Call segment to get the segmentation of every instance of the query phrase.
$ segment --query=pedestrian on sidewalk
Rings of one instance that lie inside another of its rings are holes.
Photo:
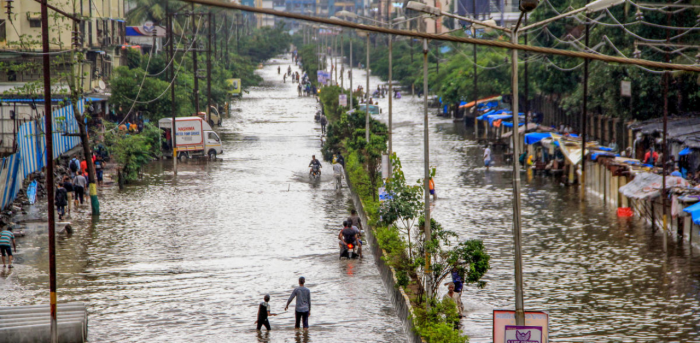
[[[344,167],[344,162],[345,164],[344,158],[339,150],[336,155],[336,161],[341,165]]]
[[[335,183],[336,181],[336,189],[339,189],[338,190],[342,188],[342,180],[344,177],[344,171],[343,166],[339,164],[337,160],[333,163],[333,168]]]
[[[75,197],[76,195],[75,203],[77,209],[78,204],[83,204],[84,202],[85,188],[87,185],[87,181],[85,177],[78,172],[74,178],[73,179],[73,185],[75,192]]]
[[[55,206],[57,207],[57,211],[59,216],[59,219],[62,220],[64,215],[65,215],[65,208],[68,202],[67,195],[67,191],[60,182],[59,184],[58,182],[57,187],[55,193]]]
[[[303,276],[298,279],[299,286],[291,294],[285,307],[285,311],[288,309],[289,305],[294,298],[296,298],[295,315],[295,329],[300,329],[300,321],[304,322],[303,323],[303,329],[307,331],[309,327],[308,320],[310,316],[311,303],[310,290],[304,286],[305,282],[305,278]]]
[[[65,175],[62,180],[63,184],[63,186],[66,190],[67,194],[67,211],[70,216],[72,205],[73,207],[74,192],[74,188],[71,179],[68,175]]]
[[[80,171],[80,162],[77,158],[73,157],[69,162],[69,168],[73,175]]]
[[[13,256],[12,247],[14,247],[14,251],[16,254],[16,245],[15,238],[9,225],[0,222],[3,227],[2,231],[0,231],[0,252],[2,256],[3,268],[7,267],[5,257],[8,256],[9,268],[13,268],[12,261],[13,263]]]
[[[322,127],[322,135],[325,134],[326,134],[326,126],[328,121],[326,116],[323,114],[322,114],[320,119],[320,123]]]
[[[103,185],[103,181],[104,163],[102,156],[97,156],[97,158],[95,162],[95,167],[97,182],[98,185],[101,186]]]
[[[257,324],[257,330],[260,331],[263,325],[268,331],[272,329],[271,328],[268,318],[268,316],[275,316],[278,314],[272,314],[270,311],[270,306],[269,304],[270,298],[269,294],[264,296],[264,301],[259,304],[258,312],[257,317],[255,324]]]
[[[455,284],[451,282],[448,285],[448,292],[443,296],[443,300],[449,300],[453,302],[456,306],[459,318],[463,318],[463,311],[464,311],[462,302],[461,297],[459,293],[455,292]],[[454,329],[459,329],[459,319],[454,324]]]

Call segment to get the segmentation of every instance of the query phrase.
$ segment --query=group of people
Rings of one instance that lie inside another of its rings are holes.
[[[315,95],[317,94],[317,90],[316,86],[309,81],[305,77],[304,79],[297,87],[298,92],[298,96],[303,96],[301,95],[308,96]]]
[[[296,299],[295,308],[295,329],[299,329],[302,325],[304,330],[308,330],[309,326],[308,319],[311,313],[311,293],[309,289],[305,287],[305,283],[306,279],[303,276],[298,279],[299,286],[295,288],[289,298],[285,307],[286,312],[292,300]],[[279,315],[271,313],[270,299],[270,295],[266,294],[263,298],[263,302],[259,304],[256,323],[258,331],[264,326],[268,331],[272,329],[268,317]]]
[[[88,165],[86,160],[81,161],[74,157],[68,162],[68,173],[62,177],[60,181],[56,184],[55,199],[55,204],[59,218],[62,220],[66,213],[70,214],[72,206],[76,208],[87,201],[86,190],[89,186],[88,177]],[[102,186],[103,182],[104,162],[102,155],[93,154],[92,160],[95,170],[97,184]]]

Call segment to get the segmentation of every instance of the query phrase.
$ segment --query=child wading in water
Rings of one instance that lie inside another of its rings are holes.
[[[270,307],[269,302],[270,298],[269,294],[264,296],[264,301],[260,303],[258,311],[256,325],[257,323],[257,330],[261,330],[263,324],[267,330],[271,330],[270,324],[267,316],[276,316],[277,314],[270,313]]]

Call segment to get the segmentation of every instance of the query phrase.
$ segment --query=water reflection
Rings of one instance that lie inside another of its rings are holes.
[[[522,213],[525,296],[526,309],[550,312],[550,337],[552,341],[573,342],[629,341],[680,342],[700,341],[700,263],[685,243],[670,243],[665,254],[658,231],[653,233],[638,219],[618,219],[614,210],[592,195],[582,204],[576,187],[564,187],[550,178],[523,172]],[[486,275],[487,287],[482,290],[466,287],[463,297],[468,316],[462,321],[464,330],[471,336],[470,342],[491,342],[492,309],[512,309],[514,305],[512,214],[512,181],[511,166],[503,164],[499,151],[494,151],[496,165],[487,172],[483,166],[483,144],[478,144],[471,133],[464,130],[463,124],[430,115],[430,165],[437,165],[436,188],[440,195],[432,216],[446,227],[459,233],[461,239],[478,238],[483,240],[492,257],[492,270]],[[416,138],[423,135],[422,99],[407,97],[394,101],[394,148],[401,160],[408,180],[415,180],[423,176],[423,147],[414,143]],[[379,99],[380,108],[388,108],[387,99]],[[370,89],[376,88],[377,78],[370,78]],[[386,120],[387,110],[380,115]]]
[[[318,182],[309,182],[307,166],[312,154],[320,155],[319,146],[320,127],[312,121],[316,105],[313,98],[297,98],[295,85],[277,80],[276,64],[259,71],[266,80],[265,86],[255,88],[234,106],[233,114],[219,130],[225,153],[214,163],[179,163],[176,178],[170,161],[154,163],[144,170],[144,178],[129,185],[123,191],[113,188],[101,188],[101,217],[91,222],[85,206],[82,213],[73,218],[74,235],[58,238],[57,251],[59,302],[78,301],[87,303],[90,314],[89,339],[95,342],[262,342],[340,342],[350,337],[359,342],[397,342],[405,340],[402,327],[392,307],[372,258],[350,262],[338,261],[337,233],[352,204],[347,190],[336,192],[331,181],[330,168]],[[14,271],[0,275],[0,305],[25,305],[48,302],[48,270],[45,227],[28,228],[18,254],[23,260]],[[313,313],[310,319],[311,333],[295,333],[293,306],[285,313],[284,305],[300,275],[304,275],[312,293]],[[272,311],[281,315],[271,318],[272,332],[257,333],[254,324],[259,303],[265,294],[270,294]],[[347,273],[348,263],[352,263],[351,273]]]

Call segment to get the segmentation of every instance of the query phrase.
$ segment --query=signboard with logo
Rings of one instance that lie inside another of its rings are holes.
[[[234,96],[240,96],[241,92],[241,79],[228,79],[226,80],[228,87],[229,85],[229,94],[230,94]]]
[[[346,107],[348,106],[347,94],[339,94],[339,106]]]
[[[493,342],[498,343],[512,343],[506,340],[506,335],[507,327],[516,327],[515,315],[515,311],[509,310],[493,310]],[[540,328],[541,333],[539,341],[533,341],[539,343],[548,343],[548,313],[540,311],[525,311],[525,327],[529,327]],[[530,339],[534,338],[535,332],[530,333]],[[513,342],[522,343],[531,342],[526,340],[521,342],[516,341]],[[515,331],[511,334],[515,336],[517,329],[510,329]],[[521,329],[520,333],[526,332]],[[513,340],[518,337],[514,336]]]
[[[151,21],[146,21],[142,26],[143,31],[148,34],[152,34],[153,30],[154,32],[155,27],[154,23]]]
[[[511,326],[509,325],[505,327],[505,338],[504,343],[543,343],[542,327],[536,326]]]

